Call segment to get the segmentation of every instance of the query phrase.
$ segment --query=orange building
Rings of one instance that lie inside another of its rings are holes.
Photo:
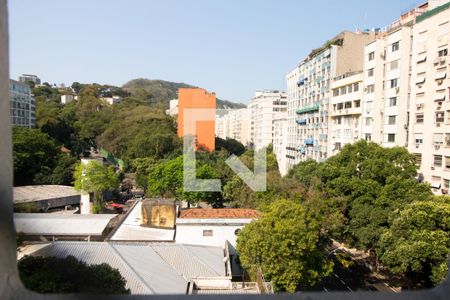
[[[178,91],[178,136],[182,137],[186,135],[196,135],[196,149],[204,149],[208,151],[213,151],[215,148],[215,120],[216,98],[215,93],[209,93],[205,90],[200,88],[180,88]],[[196,132],[189,132],[185,123],[184,125],[184,109],[214,109],[214,113],[199,110],[197,114],[194,112],[200,120],[196,122]],[[211,119],[206,121],[200,119],[205,118]]]

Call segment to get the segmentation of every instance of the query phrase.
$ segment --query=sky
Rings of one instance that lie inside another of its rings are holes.
[[[217,97],[247,104],[256,90],[267,89],[285,90],[285,77],[311,49],[316,48],[343,30],[383,27],[398,18],[401,12],[417,4],[417,0],[316,0],[312,1],[296,0],[60,0],[9,0],[10,60],[10,77],[16,79],[23,73],[36,74],[45,82],[69,85],[73,82],[121,85],[132,79],[139,78],[159,79],[192,84],[216,93]]]

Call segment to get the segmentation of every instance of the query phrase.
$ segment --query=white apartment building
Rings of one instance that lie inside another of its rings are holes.
[[[173,99],[169,101],[169,108],[170,109],[166,110],[166,114],[170,116],[174,116],[178,114],[178,99]]]
[[[12,125],[21,126],[31,128],[35,127],[36,123],[35,108],[35,100],[31,93],[31,90],[28,84],[21,83],[14,80],[10,80],[9,86],[10,100],[10,121]]]
[[[239,109],[227,110],[226,114],[222,116],[216,116],[216,136],[220,138],[225,139],[229,138],[237,140],[245,146],[248,146],[250,143],[250,130],[251,114],[251,110],[246,108]]]
[[[309,158],[319,161],[323,161],[329,156],[328,141],[329,130],[328,123],[330,105],[331,79],[343,74],[363,70],[363,50],[365,45],[376,37],[377,32],[352,32],[344,31],[320,48],[314,50],[293,70],[287,74],[288,115],[287,170],[296,164]]]
[[[41,80],[38,76],[30,74],[22,74],[22,76],[19,76],[19,82],[24,83],[32,82],[37,85],[39,85],[41,84]]]
[[[409,122],[410,136],[408,148],[411,153],[415,153],[423,179],[432,184],[434,193],[448,193],[450,185],[450,67],[449,47],[450,39],[450,2],[431,10],[417,18],[413,30],[412,64],[411,77],[411,89],[410,118]]]
[[[286,112],[287,102],[287,98],[286,93],[275,90],[264,90],[260,91],[256,91],[255,95],[248,106],[251,112],[250,135],[250,141],[256,151],[273,143],[274,134],[273,129],[273,121],[276,114],[282,112]]]
[[[362,112],[362,105],[363,86],[362,82],[363,78],[363,74],[360,70],[359,72],[349,73],[344,74],[333,79],[331,86],[332,91],[328,125],[329,124],[328,152],[330,156],[336,154],[347,144],[352,143],[361,138],[361,132],[362,120],[361,116]]]
[[[283,176],[287,174],[287,168],[286,157],[287,149],[286,151],[287,141],[287,112],[283,112],[275,115],[273,121],[273,131],[274,135],[273,142],[273,151],[276,156],[277,161],[280,174]]]
[[[102,100],[106,103],[110,105],[112,105],[120,103],[122,101],[122,97],[118,96],[113,96],[111,97],[102,97],[101,100]]]

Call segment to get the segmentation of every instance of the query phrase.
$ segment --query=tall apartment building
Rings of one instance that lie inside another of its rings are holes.
[[[35,100],[31,93],[31,89],[28,85],[14,80],[10,80],[9,86],[10,100],[10,120],[12,125],[21,126],[31,128],[35,127],[36,123],[35,108]]]
[[[277,161],[280,174],[283,176],[287,174],[286,154],[287,152],[286,148],[287,144],[287,112],[283,112],[275,115],[273,121],[273,131],[274,135],[273,142],[273,151],[276,156]]]
[[[220,138],[225,139],[229,138],[234,139],[246,146],[250,144],[250,133],[251,111],[246,108],[241,109],[237,109],[229,110],[225,115],[216,117],[216,136]]]
[[[178,136],[182,137],[186,135],[195,135],[196,141],[197,149],[204,149],[208,151],[213,151],[215,148],[215,121],[216,99],[215,93],[209,93],[205,90],[200,88],[180,88],[178,91]],[[198,109],[197,117],[201,115],[210,120],[200,120],[196,121],[196,129],[194,133],[186,129],[184,124],[185,116],[185,109]],[[202,112],[202,109],[208,109],[206,113]]]
[[[285,112],[287,107],[287,98],[286,93],[275,90],[265,90],[261,91],[256,91],[255,95],[252,99],[248,107],[251,111],[250,140],[256,151],[273,143],[274,134],[273,129],[273,121],[276,114],[281,112]]]
[[[344,74],[333,79],[331,85],[332,90],[328,125],[329,123],[328,152],[330,156],[335,154],[341,150],[341,148],[347,144],[352,143],[361,138],[362,115],[363,75],[362,71]]]
[[[415,154],[420,165],[419,171],[427,182],[431,183],[435,193],[448,193],[450,186],[450,63],[449,51],[450,35],[450,3],[446,3],[423,14],[416,19],[416,23],[413,28],[413,38],[412,57],[410,118],[409,122],[410,136],[408,148],[410,152]]]
[[[377,32],[352,32],[344,31],[329,41],[322,47],[314,50],[293,70],[287,74],[288,116],[287,168],[288,170],[294,165],[309,158],[319,161],[323,161],[329,156],[328,145],[328,137],[329,133],[328,123],[330,104],[331,82],[333,78],[344,74],[363,70],[363,50],[365,45],[376,37]]]
[[[170,116],[174,116],[178,114],[178,99],[173,99],[169,101],[169,109],[166,110],[166,114]]]

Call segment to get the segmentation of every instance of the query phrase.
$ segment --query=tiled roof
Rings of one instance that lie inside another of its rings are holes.
[[[192,209],[186,209],[181,211],[179,218],[192,219],[252,219],[260,217],[260,212],[251,209],[235,208],[216,208],[218,209],[210,208],[196,208]]]

